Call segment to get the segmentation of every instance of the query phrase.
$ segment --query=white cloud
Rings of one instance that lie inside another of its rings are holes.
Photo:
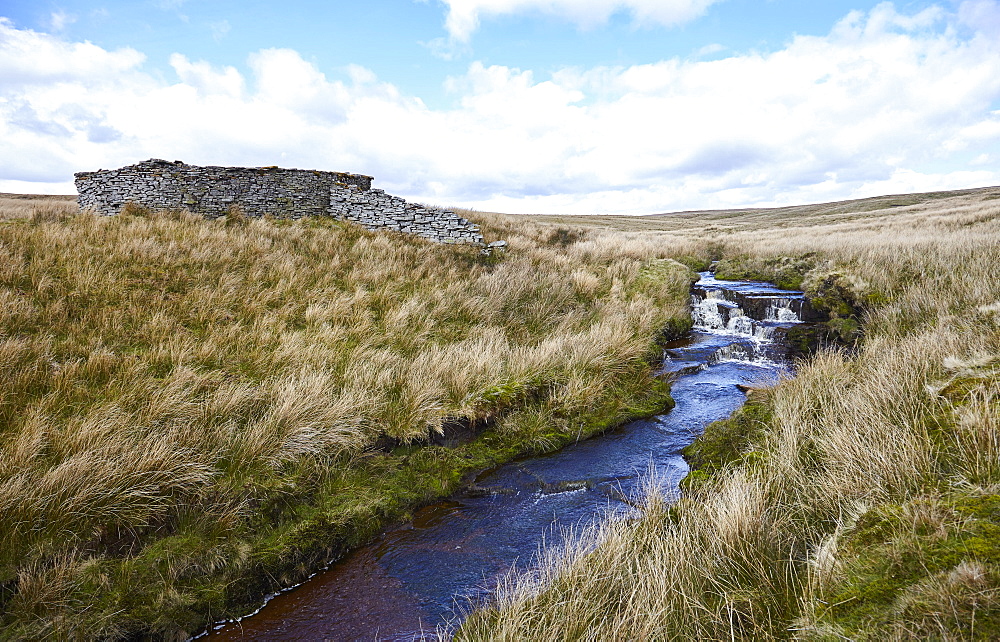
[[[471,54],[472,50],[468,43],[463,42],[459,42],[452,38],[439,37],[428,41],[421,41],[419,44],[424,47],[434,56],[446,61],[452,61],[464,55]]]
[[[136,69],[145,59],[144,55],[130,47],[111,52],[88,42],[78,43],[69,43],[52,36],[28,30],[17,30],[8,19],[0,17],[0,84],[8,91],[23,83],[42,84],[73,80],[97,81]]]
[[[216,70],[205,61],[192,62],[184,55],[176,53],[169,58],[170,65],[183,83],[196,89],[198,93],[204,95],[223,94],[240,100],[245,92],[245,85],[244,78],[235,67],[228,66],[220,70]]]
[[[978,31],[984,37],[995,37],[1000,31],[1000,4],[995,0],[968,0],[961,3],[958,13],[959,19],[962,24]]]
[[[331,79],[292,49],[267,49],[249,56],[249,75],[176,54],[169,59],[176,77],[165,79],[142,70],[142,55],[128,49],[109,51],[0,23],[0,191],[67,184],[73,171],[120,166],[155,156],[201,164],[280,165],[367,173],[390,192],[429,202],[517,212],[645,212],[823,201],[874,194],[944,189],[1000,183],[995,151],[1000,142],[1000,41],[967,22],[967,13],[997,8],[979,0],[952,13],[936,8],[905,16],[886,3],[866,14],[852,13],[823,37],[797,37],[783,49],[769,54],[745,53],[708,61],[673,59],[645,65],[562,70],[543,76],[534,71],[472,63],[464,74],[446,81],[456,106],[433,110],[361,66],[348,67],[343,81]]]
[[[698,49],[694,54],[695,57],[704,57],[719,53],[720,53],[728,48],[719,43],[711,43],[713,44],[706,45]]]
[[[708,7],[722,0],[441,0],[448,8],[445,25],[450,37],[458,42],[466,43],[480,26],[481,18],[532,12],[540,12],[564,18],[584,28],[590,28],[605,22],[613,15],[620,12],[630,13],[636,25],[657,25],[670,26],[690,21],[702,15]]]
[[[61,32],[69,25],[77,21],[76,15],[72,15],[60,10],[55,12],[51,13],[50,18],[51,27],[54,32]]]
[[[892,194],[903,194],[926,191],[937,191],[961,189],[971,186],[985,186],[994,184],[997,179],[997,173],[988,171],[958,171],[940,174],[928,174],[904,169],[900,169],[891,176],[883,181],[869,183],[855,190],[849,195],[853,198],[863,198],[873,196]]]

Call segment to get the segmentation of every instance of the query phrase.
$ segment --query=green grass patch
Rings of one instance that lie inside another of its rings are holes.
[[[844,561],[840,579],[826,597],[819,621],[854,639],[879,639],[885,637],[929,638],[944,635],[953,639],[997,639],[1000,635],[1000,495],[954,494],[949,496],[916,498],[901,504],[883,504],[869,510],[854,529],[839,544]]]
[[[692,470],[681,482],[682,489],[689,491],[696,489],[716,472],[726,467],[737,465],[757,457],[760,452],[755,450],[761,438],[769,428],[773,413],[768,390],[752,390],[745,404],[736,410],[730,417],[710,423],[693,443],[681,451]]]
[[[740,255],[724,258],[718,262],[715,274],[717,278],[727,280],[749,280],[770,282],[783,289],[794,290],[801,290],[806,274],[816,266],[813,255],[807,254],[799,257],[763,257],[747,255]]]

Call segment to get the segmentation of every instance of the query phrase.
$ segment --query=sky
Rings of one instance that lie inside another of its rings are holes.
[[[0,0],[0,192],[72,194],[74,172],[115,168],[155,157],[201,165],[272,166],[352,172],[375,176],[374,186],[417,202],[512,213],[641,214],[698,209],[792,205],[889,194],[1000,185],[1000,0],[873,1],[727,0],[275,0]]]

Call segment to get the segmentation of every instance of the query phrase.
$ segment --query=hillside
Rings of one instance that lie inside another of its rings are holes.
[[[550,553],[538,573],[507,578],[492,605],[476,613],[457,634],[459,639],[938,639],[996,639],[1000,634],[1000,281],[1000,190],[993,188],[761,211],[692,213],[626,219],[536,218],[571,225],[670,230],[666,237],[704,243],[720,261],[718,276],[761,278],[803,288],[814,304],[832,313],[834,330],[849,348],[831,349],[799,364],[796,378],[751,394],[748,405],[729,420],[715,424],[685,453],[696,470],[684,483],[684,497],[673,506],[663,496],[650,495],[640,520],[610,521],[586,533],[560,553]]]
[[[1000,198],[1000,186],[973,189],[926,193],[891,195],[852,200],[775,208],[688,211],[640,216],[606,216],[524,215],[534,221],[563,225],[594,227],[616,230],[686,232],[702,235],[707,232],[727,233],[760,229],[824,225],[864,226],[869,225],[884,226],[889,218],[926,209],[943,212],[953,208]]]
[[[6,637],[180,636],[217,617],[242,614],[266,592],[296,581],[422,504],[458,489],[465,475],[523,454],[546,451],[669,404],[667,383],[651,376],[658,338],[684,330],[690,270],[717,261],[719,276],[762,279],[805,290],[814,306],[831,314],[822,338],[829,349],[799,364],[797,378],[751,393],[749,405],[730,420],[713,425],[686,455],[696,468],[678,505],[652,494],[640,519],[604,523],[561,552],[550,552],[541,572],[508,578],[499,594],[455,633],[461,639],[841,639],[994,639],[1000,623],[1000,283],[1000,187],[776,209],[626,217],[508,216],[464,211],[492,237],[510,240],[509,253],[492,257],[327,220],[203,220],[181,213],[142,212],[106,219],[76,213],[72,197],[2,197],[1,353],[0,507],[15,518],[0,523],[0,629]]]
[[[481,219],[491,235],[511,242],[506,255],[482,256],[475,247],[446,246],[398,234],[374,233],[333,219],[274,220],[234,217],[213,222],[181,212],[150,213],[137,208],[109,218],[77,213],[71,197],[3,197],[0,216],[0,491],[0,638],[183,637],[216,618],[246,614],[269,592],[290,585],[421,505],[457,490],[465,476],[523,454],[550,450],[636,416],[661,411],[670,401],[666,383],[652,376],[660,333],[685,329],[688,268],[667,259],[672,249],[615,232],[590,232],[567,245],[549,227],[498,217]]]

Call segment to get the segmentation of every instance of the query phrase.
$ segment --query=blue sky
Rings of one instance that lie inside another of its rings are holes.
[[[879,194],[1000,184],[1000,3],[996,0],[807,3],[788,0],[456,0],[340,2],[237,2],[230,0],[5,1],[0,7],[0,191],[71,193],[72,172],[125,165],[154,156],[202,164],[295,166],[372,174],[378,187],[419,201],[515,212],[631,213],[812,202]]]
[[[604,23],[588,26],[561,15],[536,9],[487,19],[471,43],[443,59],[435,41],[448,40],[444,24],[447,8],[439,2],[369,0],[365,2],[241,2],[234,0],[149,0],[108,2],[9,0],[1,12],[18,26],[61,35],[72,40],[87,40],[107,49],[132,47],[147,55],[148,67],[170,76],[169,57],[176,52],[217,65],[232,65],[245,72],[248,53],[267,48],[292,48],[332,78],[344,77],[343,68],[350,64],[361,64],[405,92],[422,97],[430,106],[448,106],[443,77],[463,74],[470,60],[546,72],[572,66],[633,65],[677,57],[706,57],[698,52],[714,45],[725,48],[706,56],[717,59],[729,51],[770,51],[782,47],[794,34],[823,35],[851,10],[877,4],[835,0],[812,4],[796,0],[733,0],[717,4],[701,18],[670,28],[637,24],[628,11],[619,11]],[[919,10],[931,2],[910,3],[899,6]]]

